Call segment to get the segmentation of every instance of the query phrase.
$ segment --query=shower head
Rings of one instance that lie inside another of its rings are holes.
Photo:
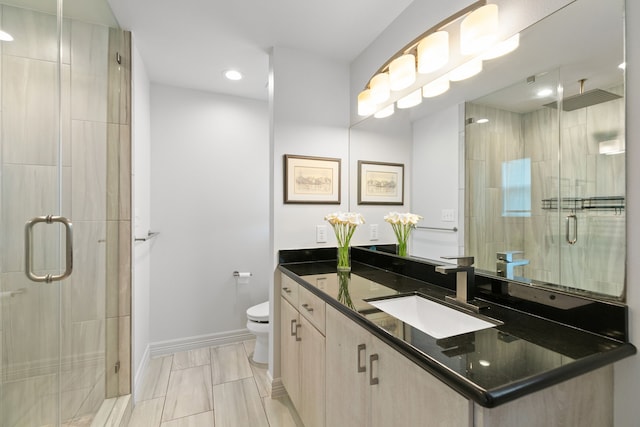
[[[563,99],[562,106],[563,111],[571,111],[614,100],[623,97],[619,95],[599,89],[595,89],[584,92],[584,85],[585,79],[579,80],[580,86],[580,93]],[[554,102],[543,105],[547,107],[557,108],[557,102]]]

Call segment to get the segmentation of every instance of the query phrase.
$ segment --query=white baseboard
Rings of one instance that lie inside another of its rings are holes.
[[[253,339],[255,336],[246,329],[243,329],[218,333],[196,336],[157,342],[149,344],[151,357],[153,357],[201,348],[235,343],[247,340]]]

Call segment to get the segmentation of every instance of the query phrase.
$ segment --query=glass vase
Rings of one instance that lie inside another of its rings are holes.
[[[397,255],[399,256],[406,257],[407,255],[407,242],[405,241],[399,241],[397,245]]]
[[[343,246],[338,246],[337,251],[337,271],[349,272],[351,270],[350,255],[350,247],[347,245]]]

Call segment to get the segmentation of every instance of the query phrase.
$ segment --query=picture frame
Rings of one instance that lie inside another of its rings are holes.
[[[284,204],[341,204],[341,159],[337,158],[317,157],[284,154]]]
[[[404,205],[404,164],[397,163],[376,162],[358,160],[358,205]]]

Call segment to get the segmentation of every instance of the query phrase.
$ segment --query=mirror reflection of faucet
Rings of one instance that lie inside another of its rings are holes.
[[[497,252],[496,257],[497,255],[496,270],[498,275],[502,277],[506,277],[508,279],[514,279],[514,267],[524,266],[529,264],[529,259],[515,259],[514,256],[525,253],[522,251],[505,251],[503,252]]]

